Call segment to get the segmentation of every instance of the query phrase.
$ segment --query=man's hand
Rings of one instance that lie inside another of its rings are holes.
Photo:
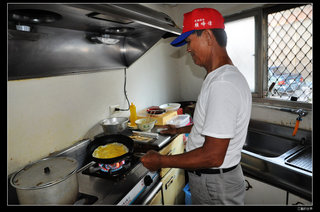
[[[151,171],[156,171],[161,168],[161,155],[157,152],[153,150],[149,150],[144,156],[140,158],[140,160],[145,167]]]
[[[168,129],[160,131],[160,134],[168,134],[173,135],[177,134],[177,128],[173,125],[166,125],[164,126]]]

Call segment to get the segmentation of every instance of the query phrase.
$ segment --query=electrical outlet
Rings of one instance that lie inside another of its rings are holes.
[[[120,108],[120,106],[118,105],[110,105],[109,108],[109,115],[113,115],[116,111],[115,110],[116,108]]]

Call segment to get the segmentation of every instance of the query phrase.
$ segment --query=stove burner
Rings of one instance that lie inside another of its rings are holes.
[[[140,158],[134,156],[129,159],[125,160],[112,164],[104,164],[95,162],[94,164],[90,166],[86,169],[82,171],[82,173],[88,175],[102,178],[107,179],[109,179],[117,181],[123,180],[126,176],[135,166],[139,164],[140,160]]]
[[[101,171],[105,172],[109,172],[111,173],[116,172],[122,169],[124,164],[125,164],[125,160],[121,160],[123,161],[112,164],[104,164],[100,163],[98,164],[101,169]]]

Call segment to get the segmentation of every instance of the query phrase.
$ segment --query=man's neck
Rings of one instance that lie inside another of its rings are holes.
[[[214,60],[212,65],[207,67],[206,68],[207,74],[208,74],[213,71],[222,66],[227,64],[232,65],[233,65],[232,61],[231,60],[228,56],[229,55],[226,55],[219,57],[215,60]]]

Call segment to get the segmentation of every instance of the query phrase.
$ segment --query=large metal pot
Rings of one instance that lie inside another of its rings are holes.
[[[12,186],[16,188],[18,199],[20,204],[72,204],[77,200],[79,186],[76,172],[78,164],[75,159],[66,157],[54,157],[50,158],[46,158],[26,166],[12,176],[10,182]]]
[[[129,119],[125,117],[116,117],[112,118],[107,118],[101,121],[100,120],[100,125],[101,125],[104,131],[104,134],[108,135],[112,134],[116,134],[119,133],[127,128],[127,126]]]

